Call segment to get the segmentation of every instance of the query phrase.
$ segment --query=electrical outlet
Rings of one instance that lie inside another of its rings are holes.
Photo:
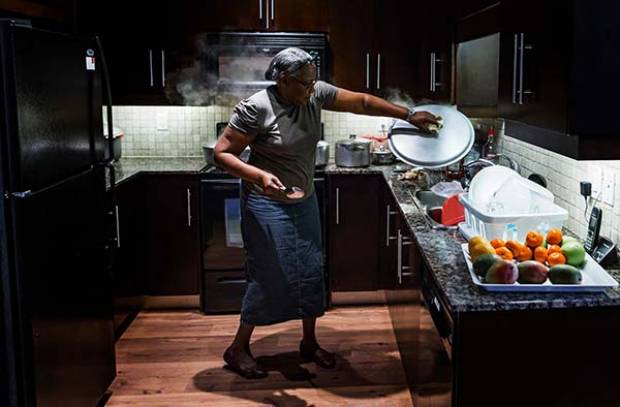
[[[168,123],[167,112],[158,112],[156,115],[156,126],[157,130],[168,130]]]
[[[603,173],[601,167],[592,164],[588,166],[588,179],[592,185],[592,198],[596,199],[601,191],[602,185]]]
[[[615,173],[609,170],[603,173],[602,194],[602,198],[604,203],[608,205],[613,207],[614,203],[615,185]]]

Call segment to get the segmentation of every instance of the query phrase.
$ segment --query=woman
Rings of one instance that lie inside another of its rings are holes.
[[[239,103],[214,150],[214,157],[219,166],[243,180],[241,199],[242,233],[247,254],[246,271],[248,283],[242,306],[240,325],[233,342],[224,353],[223,358],[230,368],[245,378],[261,378],[268,374],[257,365],[250,351],[250,338],[255,326],[273,324],[292,319],[303,319],[303,335],[299,349],[302,357],[326,368],[335,367],[335,355],[321,348],[315,334],[316,318],[324,314],[325,298],[318,205],[313,188],[315,148],[320,136],[321,109],[404,119],[421,128],[437,121],[431,113],[414,111],[371,95],[344,90],[316,80],[316,68],[310,55],[299,48],[288,48],[277,54],[271,62],[265,76],[277,83]],[[249,144],[252,149],[248,164],[237,157]]]

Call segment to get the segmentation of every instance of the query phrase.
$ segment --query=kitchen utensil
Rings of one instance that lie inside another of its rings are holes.
[[[411,165],[429,168],[439,168],[447,166],[460,160],[469,152],[474,142],[474,129],[468,118],[451,106],[439,105],[420,105],[415,108],[419,111],[427,111],[437,116],[441,116],[443,120],[443,127],[436,133],[425,132],[403,120],[395,120],[389,131],[389,147],[396,157]]]
[[[203,151],[205,159],[208,164],[213,166],[217,166],[214,160],[214,148],[218,141],[212,141],[203,146]],[[242,161],[247,162],[249,158],[251,149],[248,145],[241,153],[239,157]]]
[[[459,194],[455,194],[445,200],[442,206],[441,223],[446,226],[453,226],[465,220],[464,211],[464,207],[459,201]]]
[[[323,140],[319,140],[316,147],[315,160],[315,167],[322,167],[328,164],[329,158],[329,143]]]
[[[284,194],[290,199],[299,199],[304,198],[305,194],[304,190],[298,187],[294,186],[290,186],[288,187],[284,187],[281,189]]]
[[[545,188],[547,187],[547,182],[545,178],[541,175],[536,173],[533,173],[528,176],[528,179],[536,183]]]
[[[519,174],[507,167],[501,166],[490,166],[484,168],[477,173],[472,179],[469,186],[469,200],[480,208],[485,208],[491,199],[493,194],[510,177]]]
[[[378,165],[382,165],[391,164],[394,160],[394,155],[389,151],[389,147],[387,147],[387,143],[375,142],[374,147],[371,154],[372,163]]]
[[[358,140],[355,135],[350,135],[350,138],[346,140],[340,140],[336,142],[336,165],[343,167],[366,167],[370,165],[370,148],[371,142],[368,140]]]

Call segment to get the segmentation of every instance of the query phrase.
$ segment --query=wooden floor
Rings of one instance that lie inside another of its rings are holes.
[[[270,372],[266,379],[246,380],[225,369],[221,355],[234,336],[239,316],[205,316],[196,311],[141,312],[117,344],[117,377],[110,389],[112,394],[106,406],[235,406],[260,405],[295,406],[411,406],[412,402],[394,335],[387,306],[340,307],[332,310],[319,320],[317,330],[322,346],[338,355],[337,367],[331,370],[323,369],[299,359],[298,346],[301,335],[301,321],[293,321],[256,329],[253,338],[252,350],[261,365]]]

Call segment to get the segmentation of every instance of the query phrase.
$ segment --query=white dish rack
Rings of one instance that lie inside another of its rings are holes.
[[[461,230],[465,229],[468,234],[481,236],[488,240],[496,239],[524,241],[528,231],[538,231],[544,234],[551,228],[562,228],[563,224],[568,218],[568,214],[567,210],[550,201],[544,204],[536,213],[494,214],[487,213],[482,209],[475,206],[468,198],[468,194],[460,194],[459,201],[464,205],[465,221],[466,225],[460,226]]]

